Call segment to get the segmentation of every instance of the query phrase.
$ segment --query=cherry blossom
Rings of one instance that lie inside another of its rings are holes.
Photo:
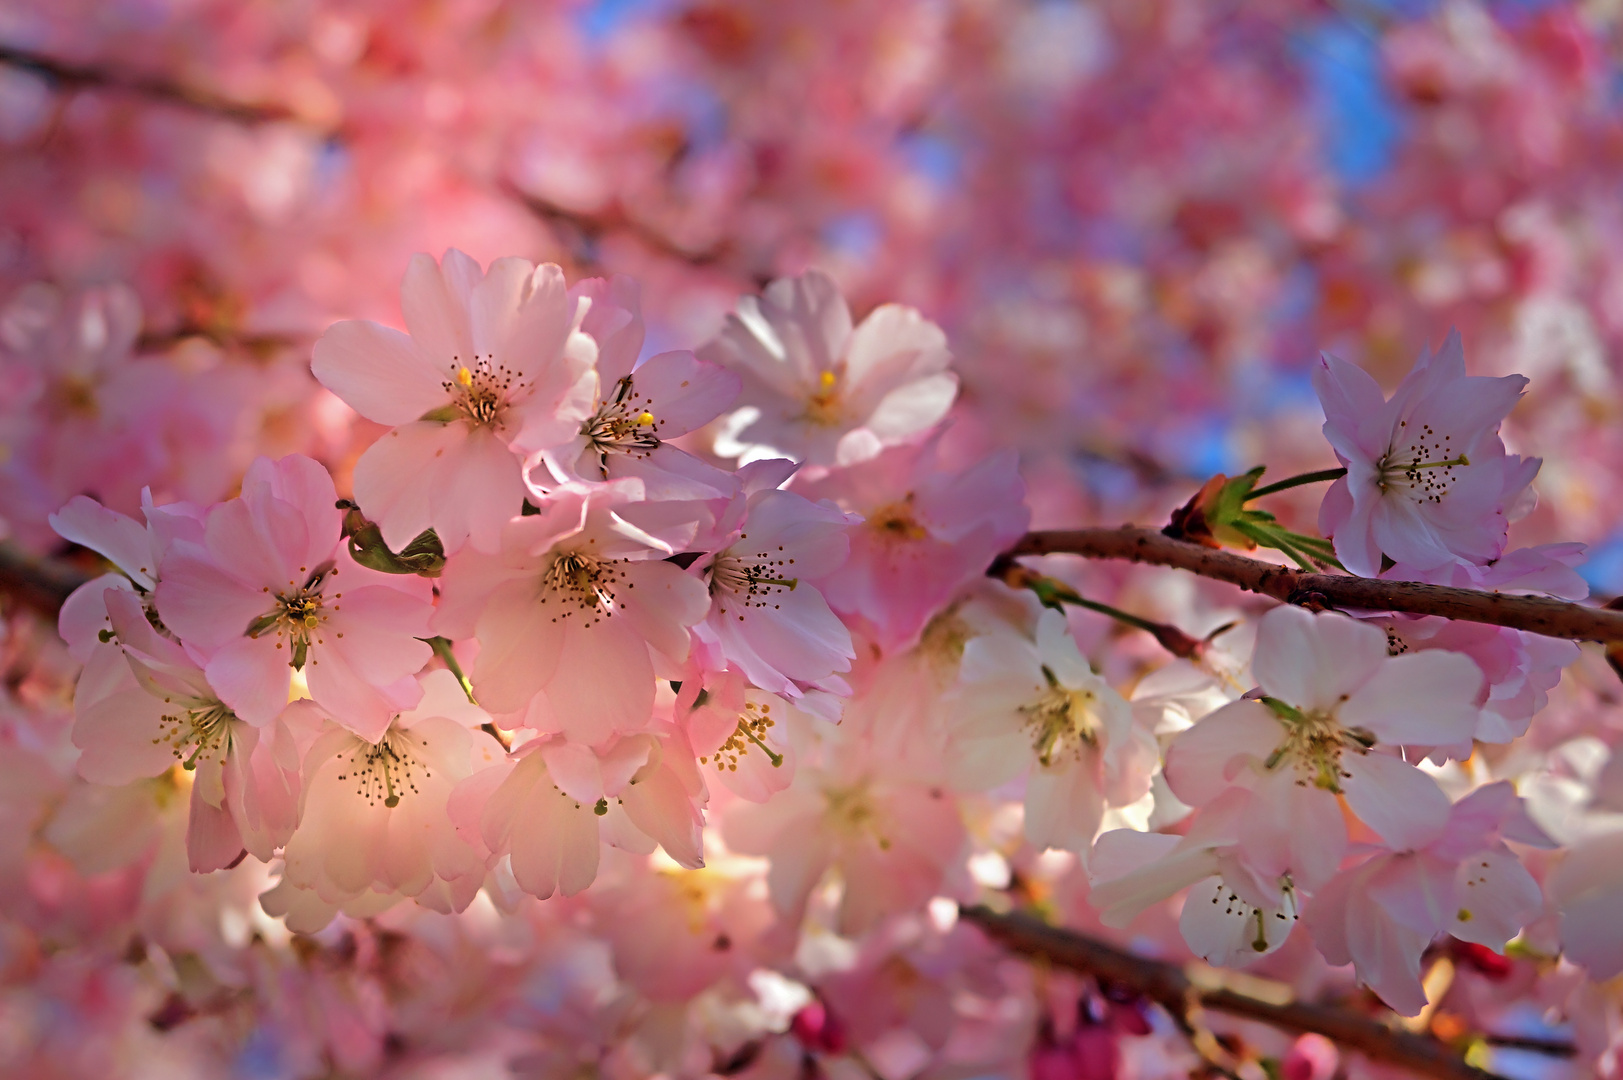
[[[558,482],[602,481],[622,477],[641,478],[648,498],[655,501],[727,498],[735,487],[730,475],[686,453],[670,442],[714,420],[739,394],[738,376],[683,351],[664,352],[637,363],[644,332],[636,283],[620,276],[611,281],[596,279],[574,285],[569,294],[586,312],[580,331],[598,343],[592,412],[567,442],[542,449],[540,456]]]
[[[603,842],[646,855],[659,843],[678,863],[692,867],[703,865],[696,800],[703,789],[691,757],[672,752],[669,742],[649,733],[617,738],[600,752],[555,738],[535,739],[463,782],[451,799],[450,814],[460,834],[494,858],[507,858],[514,880],[521,889],[543,900],[557,893],[570,897],[588,888],[598,875]]]
[[[442,599],[434,618],[435,630],[452,638],[477,637],[482,646],[471,673],[477,698],[489,711],[540,731],[562,731],[575,741],[596,745],[617,732],[641,731],[652,715],[656,670],[674,678],[690,647],[689,628],[702,618],[708,603],[702,584],[665,559],[673,553],[670,544],[626,521],[619,513],[641,497],[641,482],[630,478],[587,489],[569,488],[546,500],[539,514],[514,519],[503,529],[500,554],[466,551],[450,559],[441,583]]]
[[[1610,195],[1623,157],[1608,4],[1383,4],[1380,18],[1326,4],[700,3],[242,5],[63,0],[11,12],[0,69],[0,916],[1,1074],[262,1076],[963,1077],[1362,1076],[1400,1039],[1503,1076],[1617,1072],[1623,805],[1615,642],[1576,642],[1519,628],[1527,611],[1591,621],[1623,587],[1622,217]],[[1325,584],[1250,568],[1288,607],[1232,588],[1228,553],[1183,550],[1190,568],[1022,551],[1093,544],[1121,522],[1152,530],[1189,504],[1229,518],[1170,532],[1248,550],[1260,532],[1379,581]],[[1261,975],[1184,974],[1373,1033],[1348,1045],[1214,1009],[1184,1025],[1165,976],[1192,958]],[[1101,980],[1011,949],[987,908],[1129,953]],[[1473,590],[1517,627],[1442,617],[1439,585]],[[1366,587],[1395,605],[1324,610]],[[1460,333],[1409,371],[1412,344]],[[1333,453],[1349,473],[1316,505]]]
[[[1369,577],[1380,573],[1382,557],[1427,570],[1460,559],[1484,564],[1503,552],[1508,522],[1539,467],[1539,460],[1507,455],[1497,431],[1526,386],[1526,378],[1467,376],[1460,336],[1454,331],[1437,352],[1423,354],[1390,400],[1385,398],[1372,378],[1355,365],[1325,355],[1314,372],[1314,385],[1326,414],[1324,434],[1349,472],[1327,492],[1320,514],[1320,528],[1335,540],[1336,555],[1349,570]]]
[[[172,503],[159,507],[152,505],[149,491],[142,498],[145,525],[82,496],[75,497],[48,519],[52,529],[65,539],[100,553],[118,569],[120,574],[105,574],[78,588],[64,601],[57,625],[75,658],[87,662],[102,631],[112,628],[102,596],[108,587],[135,591],[153,615],[152,599],[161,562],[170,545],[176,538],[201,543],[203,508],[191,504]]]
[[[259,727],[240,720],[209,685],[204,672],[180,645],[155,631],[135,593],[109,589],[105,598],[116,652],[133,679],[121,680],[104,693],[83,693],[76,700],[73,740],[80,749],[79,775],[97,784],[122,785],[144,777],[156,777],[177,765],[194,774],[187,830],[187,851],[192,871],[205,872],[234,864],[245,851],[267,861],[295,827],[300,782],[299,749],[292,731],[280,716]]]
[[[1306,845],[1284,851],[1276,840],[1271,861],[1248,858],[1260,831],[1248,827],[1255,817],[1267,817],[1272,809],[1255,793],[1236,786],[1210,803],[1184,836],[1121,829],[1104,832],[1095,843],[1089,868],[1090,898],[1106,925],[1124,927],[1149,907],[1188,887],[1177,923],[1188,946],[1209,963],[1242,967],[1284,946],[1299,919],[1304,897],[1300,882],[1325,876],[1326,864],[1323,854]],[[1333,852],[1327,866],[1332,870],[1339,856]],[[1309,828],[1323,823],[1304,819]]]
[[[312,892],[322,905],[339,908],[372,894],[409,896],[437,910],[464,910],[484,881],[486,865],[482,855],[459,837],[445,807],[456,785],[476,769],[489,767],[503,755],[494,738],[476,728],[483,714],[469,706],[455,678],[445,670],[426,675],[418,708],[398,715],[376,741],[364,740],[347,728],[328,722],[305,754],[305,781],[299,826],[286,843],[281,889]]]
[[[832,607],[844,616],[860,618],[874,639],[887,649],[912,641],[930,616],[1024,532],[1030,517],[1013,453],[999,453],[959,472],[942,467],[939,438],[921,445],[890,448],[869,461],[836,470],[819,479],[793,485],[794,490],[812,499],[829,500],[864,518],[863,526],[850,529],[851,554],[839,569],[817,583]]]
[[[798,756],[787,738],[784,728],[795,708],[783,698],[748,686],[740,673],[730,672],[713,673],[702,679],[691,676],[682,680],[682,692],[676,710],[706,777],[712,775],[740,798],[755,802],[765,802],[792,781]]]
[[[1322,888],[1306,917],[1316,943],[1331,963],[1354,963],[1361,979],[1402,1015],[1417,1015],[1428,1003],[1421,981],[1421,954],[1441,932],[1500,951],[1542,908],[1541,888],[1500,837],[1539,847],[1554,845],[1529,819],[1510,785],[1503,781],[1480,788],[1453,804],[1445,833],[1419,850],[1377,854]]]
[[[732,500],[716,531],[722,538],[715,549],[693,562],[693,570],[707,585],[711,603],[703,621],[694,628],[695,637],[762,690],[800,701],[810,689],[838,693],[848,689],[836,673],[849,671],[853,652],[850,633],[831,610],[814,582],[834,571],[844,561],[849,546],[844,530],[853,519],[829,502],[815,503],[797,494],[772,487],[747,488]]]
[[[954,713],[951,730],[952,778],[968,789],[996,787],[1027,771],[1024,826],[1027,839],[1038,847],[1058,847],[1085,855],[1091,846],[1107,805],[1124,806],[1146,795],[1160,754],[1151,733],[1135,725],[1129,704],[1094,673],[1067,632],[1063,615],[1046,610],[1037,623],[1035,643],[1012,633],[980,635],[965,643],[958,691],[945,703]]]
[[[1261,694],[1222,707],[1175,738],[1167,752],[1165,774],[1171,790],[1181,801],[1197,807],[1214,801],[1236,784],[1257,795],[1256,815],[1239,841],[1258,873],[1284,872],[1287,862],[1297,867],[1297,885],[1312,890],[1333,872],[1348,840],[1339,800],[1395,849],[1410,850],[1432,841],[1445,828],[1450,802],[1433,779],[1391,752],[1404,745],[1447,745],[1470,735],[1479,720],[1475,701],[1484,680],[1480,668],[1463,656],[1438,650],[1390,657],[1381,631],[1336,613],[1313,614],[1288,606],[1273,610],[1260,621],[1252,664]]]
[[[912,309],[893,304],[880,306],[856,327],[836,283],[820,272],[810,271],[798,277],[778,279],[759,298],[744,296],[721,334],[698,351],[700,358],[732,369],[745,381],[741,403],[754,412],[734,414],[742,444],[759,445],[814,465],[848,464],[874,457],[881,449],[922,435],[946,414],[956,395],[959,380],[947,370],[950,358],[943,332]]]
[[[560,268],[512,258],[495,261],[485,273],[468,255],[451,248],[437,265],[428,255],[414,256],[400,290],[408,334],[372,322],[346,321],[331,326],[317,344],[311,368],[320,381],[367,418],[393,428],[356,462],[355,497],[393,550],[398,550],[432,527],[449,552],[471,541],[480,551],[496,551],[503,523],[517,514],[524,497],[522,456],[566,440],[592,412],[594,342],[577,330],[584,305],[568,296]]]
[[[780,914],[796,924],[803,916],[812,893],[831,869],[836,869],[843,886],[834,926],[843,934],[858,934],[872,928],[882,917],[914,908],[942,890],[965,842],[965,830],[954,801],[944,787],[868,768],[861,759],[847,752],[820,766],[801,763],[792,784],[763,805],[739,804],[722,821],[722,835],[732,852],[772,857],[767,880],[771,901]]]
[[[396,713],[415,704],[422,692],[412,676],[429,659],[427,582],[377,574],[353,562],[342,542],[335,490],[326,470],[308,458],[292,456],[277,462],[259,458],[244,478],[243,495],[209,509],[201,542],[175,541],[165,555],[156,592],[157,610],[164,623],[202,663],[209,682],[239,717],[251,724],[263,724],[286,706],[293,672],[304,671],[313,697],[358,734],[380,735]]]

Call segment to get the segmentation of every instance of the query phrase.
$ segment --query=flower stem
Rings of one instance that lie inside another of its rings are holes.
[[[442,635],[427,639],[419,639],[430,645],[434,653],[456,677],[470,703],[477,704],[471,681],[464,673],[452,650],[452,643]]]
[[[1156,622],[1103,603],[1086,599],[1065,583],[1022,566],[1009,559],[999,558],[988,571],[988,575],[1002,580],[1011,587],[1030,589],[1044,605],[1058,610],[1065,604],[1082,607],[1108,616],[1125,624],[1152,634],[1161,645],[1177,656],[1186,659],[1197,659],[1207,644],[1188,635],[1175,626]]]
[[[1248,501],[1256,498],[1292,488],[1325,481],[1331,481],[1347,475],[1347,468],[1341,467],[1296,475],[1251,491],[1247,497]]]

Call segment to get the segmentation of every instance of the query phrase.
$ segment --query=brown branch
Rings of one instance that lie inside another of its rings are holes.
[[[250,125],[296,118],[296,114],[284,105],[236,101],[208,90],[179,83],[157,76],[113,68],[74,63],[6,44],[0,44],[0,63],[32,72],[68,89],[103,89],[123,92]]]
[[[1433,1038],[1388,1027],[1373,1018],[1337,1007],[1298,1002],[1278,1004],[1225,988],[1203,989],[1195,985],[1183,969],[1172,963],[1142,957],[1097,940],[1046,924],[1029,914],[999,914],[979,905],[961,908],[962,917],[1011,950],[1096,977],[1137,992],[1161,1005],[1175,1016],[1184,1015],[1192,1005],[1254,1020],[1292,1032],[1319,1034],[1370,1059],[1441,1080],[1495,1080],[1495,1075],[1468,1064],[1446,1044]]]
[[[81,585],[92,577],[66,561],[51,559],[35,559],[22,555],[8,546],[0,545],[0,592],[44,614],[55,615],[69,595]]]
[[[1287,603],[1427,615],[1508,627],[1556,638],[1610,642],[1623,642],[1623,612],[1542,597],[1514,595],[1412,582],[1398,582],[1334,574],[1310,573],[1169,537],[1149,528],[1121,527],[1031,532],[1006,554],[1011,557],[1068,553],[1096,559],[1117,559],[1173,567],[1225,582]]]
[[[190,323],[184,323],[168,329],[143,331],[137,339],[135,349],[141,352],[163,352],[191,339],[203,339],[221,349],[236,349],[257,356],[266,356],[280,349],[296,347],[306,342],[299,337],[277,334],[237,334]]]

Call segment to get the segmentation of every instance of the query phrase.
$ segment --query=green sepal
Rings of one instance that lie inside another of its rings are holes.
[[[443,570],[445,559],[442,543],[433,529],[424,530],[398,553],[390,551],[376,524],[361,518],[351,529],[351,520],[346,520],[346,532],[350,554],[357,563],[380,572],[395,574],[415,574],[427,577],[438,577]],[[351,510],[347,518],[360,516],[358,510]]]

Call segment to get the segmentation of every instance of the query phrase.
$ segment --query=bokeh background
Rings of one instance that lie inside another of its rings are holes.
[[[571,278],[625,272],[641,281],[652,349],[694,347],[715,331],[739,295],[814,265],[837,278],[858,315],[886,300],[915,305],[948,331],[964,386],[948,444],[962,462],[1007,444],[1018,447],[1037,526],[1160,522],[1208,476],[1268,464],[1271,478],[1333,465],[1307,374],[1321,349],[1364,364],[1390,390],[1420,352],[1459,328],[1473,374],[1528,374],[1531,391],[1504,428],[1510,450],[1544,457],[1538,508],[1516,525],[1512,545],[1579,539],[1592,547],[1584,572],[1600,596],[1623,592],[1623,103],[1619,0],[360,0],[0,0],[0,538],[23,557],[61,553],[45,516],[77,493],[134,513],[144,484],[158,499],[224,499],[257,454],[311,453],[340,477],[377,433],[309,377],[309,347],[336,318],[399,320],[397,287],[410,254],[459,247],[483,262],[507,254],[562,263]],[[302,1076],[309,1061],[361,1076],[389,1059],[389,1033],[424,1023],[465,1062],[506,1052],[481,1024],[567,1024],[605,961],[529,941],[534,984],[503,986],[499,928],[422,947],[391,934],[316,947],[249,922],[256,882],[243,881],[199,955],[226,948],[260,994],[252,1024],[227,1037],[189,1021],[207,995],[153,990],[198,985],[208,965],[185,954],[108,956],[105,920],[159,889],[149,867],[100,875],[69,820],[24,859],[40,801],[14,796],[42,783],[29,741],[72,673],[41,620],[12,620],[0,639],[7,741],[0,768],[0,1061],[88,1076],[110,1061],[152,1060],[157,1075],[206,1075],[223,1060],[240,1076]],[[1091,569],[1098,592],[1152,616],[1189,618],[1195,585]],[[205,906],[183,898],[145,911],[180,940]],[[333,975],[369,964],[422,994],[405,998]],[[1311,530],[1318,488],[1279,498],[1281,515]],[[315,949],[297,969],[254,948]]]
[[[1325,461],[1306,370],[1319,349],[1366,364],[1390,387],[1422,349],[1458,326],[1476,373],[1526,372],[1534,386],[1508,429],[1512,449],[1544,456],[1543,507],[1521,539],[1582,538],[1595,545],[1588,572],[1599,590],[1623,590],[1616,377],[1623,318],[1617,3],[1301,0],[897,0],[885,4],[772,0],[356,3],[70,0],[0,5],[0,293],[37,281],[126,284],[140,296],[142,346],[224,401],[232,462],[303,435],[309,410],[331,429],[349,419],[303,375],[310,342],[335,317],[395,318],[397,281],[411,252],[458,246],[483,260],[510,253],[562,262],[572,275],[624,272],[641,279],[657,347],[692,346],[713,331],[738,294],[813,264],[833,272],[860,311],[890,298],[916,305],[948,329],[965,380],[959,438],[1021,446],[1041,524],[1154,517],[1192,480],[1266,461],[1276,470]],[[234,469],[197,461],[178,431],[158,490],[213,499]],[[18,536],[41,545],[38,509],[92,486],[76,475],[18,494],[5,512]]]

